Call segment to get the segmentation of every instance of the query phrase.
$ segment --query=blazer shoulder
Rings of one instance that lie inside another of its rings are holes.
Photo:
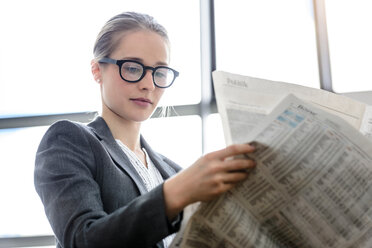
[[[85,124],[78,122],[67,120],[59,120],[51,125],[46,132],[46,134],[52,133],[56,134],[57,133],[68,133],[73,134],[84,133],[88,132],[91,133],[91,130]]]
[[[66,130],[66,128],[69,129],[74,129],[79,128],[77,129],[86,128],[86,125],[82,123],[74,121],[63,119],[65,120],[59,120],[52,124],[49,129],[57,129],[55,130],[61,129]]]
[[[45,171],[52,170],[58,170],[62,168],[66,169],[67,162],[74,165],[68,168],[89,168],[94,175],[95,171],[94,164],[95,154],[93,151],[95,137],[90,133],[88,128],[84,124],[72,121],[64,120],[60,120],[51,125],[42,138],[38,147],[35,160],[35,175],[45,174]],[[80,167],[76,165],[85,165]]]
[[[43,136],[40,142],[39,146],[38,151],[50,148],[50,146],[74,144],[89,144],[88,140],[96,139],[94,134],[85,124],[73,121],[67,120],[61,120],[52,124],[47,130]]]

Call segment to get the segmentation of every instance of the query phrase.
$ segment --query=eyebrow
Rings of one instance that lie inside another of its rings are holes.
[[[134,60],[139,62],[143,64],[144,64],[144,63],[143,59],[136,57],[124,57],[126,58],[122,58],[122,60]],[[168,66],[168,64],[164,62],[158,62],[154,65],[161,66]]]

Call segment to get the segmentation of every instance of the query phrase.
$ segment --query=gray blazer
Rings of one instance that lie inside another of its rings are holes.
[[[41,141],[36,157],[34,177],[35,187],[44,205],[46,214],[56,237],[57,247],[151,247],[162,247],[161,240],[170,234],[178,231],[182,215],[178,216],[176,221],[170,223],[166,217],[163,192],[163,184],[148,192],[136,171],[125,154],[117,144],[103,118],[99,117],[87,125],[69,121],[60,121],[52,125],[48,130]],[[164,179],[169,177],[181,169],[178,165],[165,157],[153,151],[141,136],[141,145],[145,149]]]

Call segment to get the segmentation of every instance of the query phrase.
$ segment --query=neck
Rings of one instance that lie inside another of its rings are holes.
[[[126,120],[121,117],[107,108],[103,108],[102,117],[106,122],[110,129],[114,138],[118,139],[130,149],[130,150],[135,151],[141,149],[140,144],[140,131],[141,123],[137,122],[131,121]]]

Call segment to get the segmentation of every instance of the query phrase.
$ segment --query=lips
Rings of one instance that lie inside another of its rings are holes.
[[[144,103],[152,104],[152,101],[146,98],[132,98],[129,100],[133,101],[141,103],[141,102]]]

